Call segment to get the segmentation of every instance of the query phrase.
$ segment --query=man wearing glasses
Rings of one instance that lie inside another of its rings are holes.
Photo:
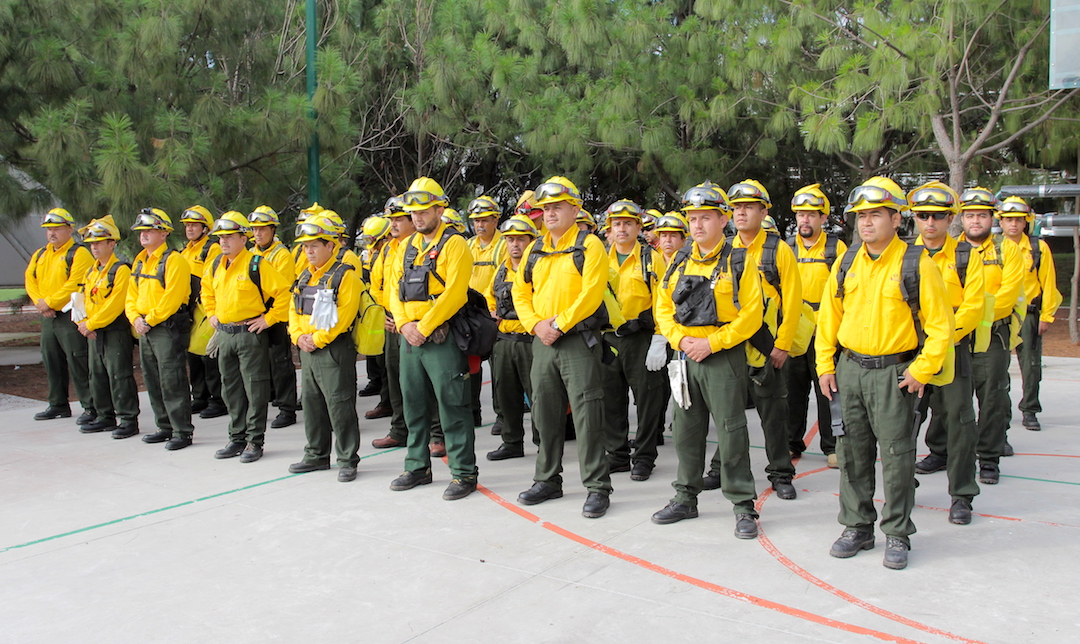
[[[829,551],[833,557],[847,558],[874,547],[876,463],[880,446],[885,501],[880,526],[887,538],[883,566],[892,569],[906,568],[914,525],[910,517],[914,502],[914,457],[917,435],[916,415],[926,384],[940,370],[953,340],[954,322],[943,279],[934,262],[921,247],[909,247],[897,234],[902,211],[908,207],[904,192],[890,178],[874,177],[851,192],[847,210],[855,213],[861,243],[849,249],[825,285],[818,321],[817,367],[822,391],[831,400],[839,392],[845,433],[836,440],[841,477],[839,522],[846,527]],[[918,286],[905,279],[905,262],[917,272]]]
[[[390,484],[391,490],[400,491],[432,483],[430,436],[432,427],[431,391],[438,407],[452,479],[443,494],[443,500],[460,500],[476,490],[478,473],[474,446],[475,436],[469,402],[470,373],[467,357],[459,347],[450,329],[449,320],[466,304],[473,259],[465,239],[441,219],[448,202],[441,186],[431,178],[421,177],[402,195],[403,209],[411,215],[416,232],[406,240],[391,270],[389,299],[390,309],[400,333],[400,378],[414,389],[403,401],[404,419],[409,430],[404,472]]]
[[[933,415],[928,431],[947,436],[949,490],[952,500],[948,519],[951,523],[964,525],[971,522],[972,499],[980,492],[976,480],[976,446],[978,430],[975,420],[971,371],[973,334],[984,318],[984,282],[982,261],[966,241],[958,242],[947,233],[959,205],[959,197],[950,187],[935,181],[920,187],[910,193],[908,199],[920,235],[916,243],[925,247],[942,274],[955,318],[954,346],[951,355],[947,356],[944,371],[952,373],[952,382],[941,385],[930,384],[930,405]]]
[[[799,456],[807,448],[804,440],[811,388],[816,394],[819,443],[829,468],[838,468],[829,401],[820,391],[816,366],[816,354],[814,332],[824,285],[837,258],[846,253],[847,245],[836,236],[823,231],[831,211],[830,201],[817,183],[799,189],[792,198],[791,205],[797,223],[797,234],[789,243],[794,250],[802,287],[802,318],[799,324],[807,326],[810,336],[803,353],[791,356],[788,361],[787,380],[789,415],[788,447],[794,456]]]
[[[202,298],[210,323],[218,332],[218,360],[222,378],[222,387],[229,415],[229,443],[215,453],[215,458],[224,459],[240,456],[240,463],[251,463],[263,456],[268,407],[272,390],[269,328],[288,319],[287,293],[290,284],[269,262],[247,250],[246,243],[250,229],[247,217],[235,210],[221,215],[211,232],[218,237],[222,253],[210,263],[203,282]]]
[[[295,424],[298,407],[296,380],[296,369],[292,356],[292,344],[288,335],[287,305],[284,318],[270,326],[268,330],[270,371],[273,390],[272,398],[280,411],[270,424],[270,428],[282,428]],[[254,245],[251,249],[252,254],[262,257],[291,285],[295,279],[295,264],[288,249],[275,235],[281,223],[276,212],[268,206],[262,204],[247,216],[252,233]]]
[[[582,513],[586,518],[600,518],[607,512],[612,489],[605,449],[603,386],[601,359],[604,349],[600,334],[609,321],[604,299],[610,266],[601,240],[586,231],[579,231],[576,223],[583,202],[577,187],[566,177],[555,176],[535,189],[531,204],[542,209],[546,233],[535,240],[524,254],[525,265],[515,278],[511,293],[521,324],[539,340],[533,342],[533,363],[530,376],[533,387],[532,413],[540,441],[532,487],[518,495],[518,502],[529,506],[563,496],[562,460],[565,444],[566,409],[569,402],[575,420],[580,476],[588,492]]]
[[[181,254],[168,248],[165,240],[173,229],[171,219],[162,209],[145,207],[136,217],[132,230],[139,232],[139,240],[144,250],[137,256],[132,271],[132,282],[128,290],[125,309],[127,317],[140,337],[139,348],[144,381],[155,417],[157,432],[144,436],[142,440],[147,443],[165,442],[165,449],[178,450],[192,445],[191,400],[186,366],[191,320],[188,308],[191,288],[191,266]]]
[[[48,244],[33,254],[25,272],[25,286],[28,295],[42,317],[41,353],[49,384],[48,407],[34,416],[35,420],[46,420],[71,417],[68,395],[69,375],[83,410],[76,424],[83,425],[94,422],[96,414],[89,383],[88,350],[87,341],[72,322],[70,311],[62,310],[69,305],[71,294],[79,290],[83,278],[94,262],[91,252],[73,239],[74,219],[64,208],[54,208],[44,216],[41,225],[45,232]]]

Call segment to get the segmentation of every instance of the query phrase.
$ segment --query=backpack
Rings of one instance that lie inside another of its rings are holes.
[[[585,259],[585,241],[592,232],[579,230],[573,246],[566,250],[549,252],[537,247],[535,242],[531,245],[522,270],[523,278],[527,283],[532,284],[534,267],[541,258],[548,256],[568,253],[573,255],[574,264],[579,274],[583,274]],[[610,326],[610,315],[605,302],[592,314],[567,331],[591,332],[600,331]],[[612,301],[617,302],[611,292],[610,283],[605,279],[607,292],[611,294]],[[594,346],[593,338],[586,337],[587,346]]]
[[[79,248],[86,248],[85,244],[75,241],[65,254],[64,258],[68,277],[72,267],[75,254]],[[47,247],[40,248],[32,255],[31,260],[34,264],[32,275],[34,279],[37,279],[37,275],[38,261]]]
[[[838,243],[839,239],[836,235],[826,234],[825,246],[823,259],[798,256],[798,237],[791,237],[788,241],[789,245],[795,253],[797,263],[824,263],[831,270],[837,258]]]
[[[137,289],[142,279],[152,279],[159,282],[164,290],[165,286],[165,276],[168,260],[171,255],[178,252],[171,248],[166,248],[161,256],[154,274],[143,273],[144,262],[141,258],[136,261],[131,274]],[[178,333],[189,333],[193,321],[192,317],[198,295],[193,292],[189,297],[189,301],[182,304],[169,320],[170,323],[178,323]]]
[[[902,261],[900,287],[901,296],[910,308],[914,326],[918,340],[919,349],[923,346],[926,337],[918,315],[920,307],[920,287],[921,277],[919,264],[924,247],[919,245],[907,244]],[[835,296],[842,300],[845,295],[844,283],[848,272],[862,243],[858,241],[849,248],[842,258],[837,274],[837,290]]]

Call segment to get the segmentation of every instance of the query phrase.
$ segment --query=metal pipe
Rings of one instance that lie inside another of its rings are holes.
[[[1003,186],[999,191],[999,197],[1016,196],[1024,198],[1061,198],[1080,197],[1080,185],[1074,184],[1057,184],[1055,185],[1021,185]]]

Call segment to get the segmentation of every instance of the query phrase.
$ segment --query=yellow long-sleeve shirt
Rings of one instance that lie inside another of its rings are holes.
[[[1024,284],[1023,288],[1026,305],[1030,306],[1041,295],[1039,310],[1040,321],[1050,323],[1055,322],[1055,315],[1064,298],[1056,286],[1056,270],[1051,251],[1045,241],[1037,240],[1041,251],[1040,267],[1037,273],[1033,270],[1034,262],[1029,236],[1024,235],[1017,244],[1020,250],[1023,266]]]
[[[497,267],[492,279],[488,284],[487,288],[483,293],[488,303],[489,311],[496,312],[496,301],[494,290],[497,283],[497,278],[503,264],[506,266],[504,280],[511,285],[511,290],[517,275],[518,270],[515,270],[509,256]],[[503,319],[499,321],[499,331],[505,333],[529,333],[519,319]]]
[[[485,246],[479,236],[468,239],[468,245],[475,261],[469,287],[483,294],[490,284],[498,267],[508,256],[508,251],[501,232],[496,231],[490,242]]]
[[[966,271],[965,282],[961,284],[957,263],[956,251],[958,244],[968,242],[959,242],[951,236],[946,236],[945,243],[939,251],[931,253],[931,257],[939,269],[946,287],[948,302],[953,307],[955,322],[954,343],[973,333],[982,320],[984,310],[985,298],[984,268],[978,252],[972,247]],[[923,241],[921,235],[915,243],[921,245]]]
[[[908,244],[895,236],[878,259],[871,259],[864,244],[857,251],[844,283],[845,297],[836,297],[839,262],[835,265],[825,286],[819,312],[816,349],[818,373],[822,375],[835,373],[834,358],[840,347],[865,355],[889,355],[917,349],[918,341],[910,307],[902,296],[900,288],[903,258]],[[921,383],[927,383],[941,368],[949,348],[953,343],[955,324],[944,281],[934,262],[924,250],[919,262],[920,280],[920,306],[919,315],[926,338],[923,347],[908,368],[911,375]]]
[[[628,321],[639,318],[644,312],[652,310],[655,299],[655,293],[659,278],[664,274],[666,267],[661,253],[650,248],[651,265],[649,283],[646,284],[641,261],[642,250],[639,241],[635,243],[623,262],[619,264],[617,248],[613,245],[609,252],[609,259],[611,266],[618,274],[616,296],[624,316]]]
[[[802,303],[803,297],[801,280],[794,252],[783,240],[777,239],[776,261],[782,295],[765,279],[760,265],[762,261],[764,243],[769,233],[762,229],[747,247],[737,233],[732,240],[734,248],[747,248],[747,264],[757,266],[762,277],[761,286],[763,296],[768,300],[779,303],[779,309],[782,314],[782,320],[778,329],[773,329],[775,337],[775,348],[785,351],[790,351],[795,336],[802,311]]]
[[[128,266],[121,264],[117,267],[111,287],[107,275],[119,261],[115,255],[111,255],[104,266],[96,260],[85,276],[83,290],[87,316],[85,320],[88,329],[92,331],[106,327],[124,314],[125,307],[131,272]]]
[[[409,322],[417,322],[420,333],[427,337],[462,308],[467,301],[470,275],[472,271],[473,259],[465,239],[459,235],[450,235],[435,259],[435,271],[444,282],[441,282],[432,275],[427,275],[428,299],[423,301],[402,301],[398,285],[402,279],[407,245],[411,245],[418,250],[413,265],[419,266],[425,263],[446,231],[448,224],[442,223],[434,234],[433,241],[427,242],[422,234],[416,232],[404,242],[391,267],[390,282],[394,287],[388,289],[388,299],[391,313],[399,329]]]
[[[672,299],[672,294],[682,276],[712,276],[724,246],[730,243],[726,239],[706,255],[702,255],[698,244],[694,242],[686,262],[674,269],[665,288],[662,276],[656,299],[655,315],[660,332],[675,350],[680,350],[680,343],[686,337],[707,338],[713,352],[730,349],[749,339],[762,326],[764,307],[760,277],[749,260],[737,285],[730,270],[725,270],[720,273],[713,289],[716,305],[717,318],[722,326],[685,326],[675,321],[676,307]],[[739,307],[735,303],[736,291],[738,295]]]
[[[24,273],[26,290],[33,303],[43,299],[50,309],[58,311],[68,304],[71,294],[80,289],[80,285],[87,272],[95,261],[88,249],[84,247],[77,247],[73,255],[70,270],[67,265],[66,257],[69,250],[74,244],[74,239],[69,239],[66,243],[55,249],[51,243],[33,255]]]
[[[373,261],[371,271],[371,281],[369,288],[372,296],[376,303],[388,310],[389,304],[389,289],[398,288],[396,284],[390,282],[390,274],[392,265],[396,262],[400,262],[399,252],[401,245],[398,239],[391,238],[386,242],[378,256]]]
[[[180,251],[182,256],[188,261],[192,275],[201,278],[205,272],[205,268],[221,253],[221,248],[214,240],[213,242],[208,234],[196,241],[188,241],[184,249]]]
[[[825,254],[827,235],[823,233],[807,248],[802,237],[797,237],[795,245],[795,254],[802,287],[802,301],[815,305],[820,303],[825,284],[829,276],[831,268],[826,261]],[[848,248],[844,241],[837,239],[836,254],[837,261],[841,258]]]
[[[165,261],[164,286],[156,279],[159,265],[167,248],[167,244],[163,243],[150,254],[144,249],[137,257],[133,265],[132,282],[128,290],[125,309],[129,321],[133,324],[138,317],[142,316],[148,325],[155,326],[163,322],[176,313],[182,305],[188,302],[191,292],[191,272],[189,262],[178,252],[172,252]]]
[[[277,270],[280,275],[288,281],[290,286],[297,276],[295,272],[295,263],[288,248],[281,242],[276,237],[267,249],[262,249],[256,245],[249,250],[254,254],[263,257]]]
[[[360,294],[364,286],[355,269],[345,271],[337,292],[338,322],[333,328],[328,330],[318,329],[312,324],[310,315],[305,315],[296,309],[295,297],[287,296],[289,301],[289,332],[292,342],[296,345],[301,335],[310,334],[316,347],[323,348],[342,334],[349,331],[358,315]],[[339,262],[332,258],[321,267],[312,269],[310,278],[306,283],[297,286],[316,286],[324,274],[330,271]]]
[[[976,248],[983,260],[984,270],[984,286],[986,293],[994,295],[994,321],[1005,319],[1011,315],[1022,292],[1024,267],[1019,247],[1008,239],[1000,238],[1001,254],[999,258],[993,234]],[[958,239],[966,241],[965,236],[961,235]]]
[[[594,235],[586,235],[584,242],[584,263],[580,273],[575,263],[573,251],[539,257],[534,266],[531,283],[524,280],[524,265],[515,278],[512,295],[520,319],[525,329],[531,333],[538,322],[554,317],[558,326],[564,333],[596,312],[604,299],[604,293],[608,283],[610,264],[602,242]],[[557,244],[553,244],[550,232],[535,240],[526,248],[521,262],[527,262],[534,248],[548,252],[569,251],[577,241],[578,231],[572,228],[564,233]]]
[[[214,270],[214,262],[209,263],[203,279],[202,298],[207,317],[217,316],[219,323],[234,324],[246,321],[264,314],[269,325],[289,321],[289,289],[291,285],[265,257],[258,268],[262,293],[252,280],[249,265],[256,255],[244,248],[232,262],[224,255],[217,262],[217,271]],[[266,304],[273,298],[272,306],[268,311]]]

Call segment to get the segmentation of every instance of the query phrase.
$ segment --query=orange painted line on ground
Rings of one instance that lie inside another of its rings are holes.
[[[1016,453],[1015,456],[1033,456],[1050,457],[1073,458],[1080,458],[1080,455],[1064,454],[1055,454],[1033,453]]]
[[[477,490],[504,508],[558,535],[602,553],[665,576],[723,596],[815,623],[851,633],[870,636],[884,641],[895,642],[899,644],[919,644],[918,641],[835,620],[799,609],[738,591],[677,572],[632,555],[599,543],[554,524],[544,521],[539,517],[509,501],[482,485],[478,485]]]
[[[767,536],[764,529],[760,529],[758,540],[768,553],[783,565],[814,585],[858,607],[880,616],[910,627],[935,635],[970,644],[983,644],[979,641],[970,639],[915,621],[882,608],[854,596],[824,581],[803,568],[779,551]],[[765,500],[771,496],[773,489],[767,489],[759,498],[755,504],[760,513]],[[825,471],[830,468],[825,467],[805,472],[796,476],[796,479]]]

